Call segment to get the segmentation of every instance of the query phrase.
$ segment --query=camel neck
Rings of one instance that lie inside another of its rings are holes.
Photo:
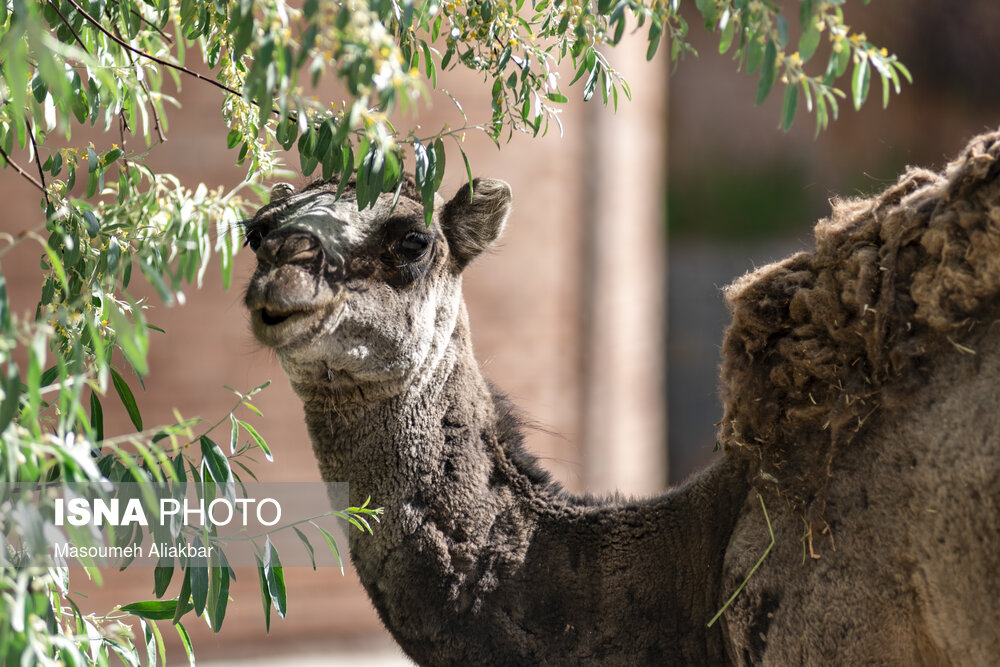
[[[403,392],[353,412],[307,405],[306,417],[323,477],[329,481],[348,481],[355,504],[370,496],[374,505],[386,508],[383,520],[372,536],[351,532],[351,558],[384,623],[411,657],[421,663],[526,664],[548,661],[589,663],[604,653],[643,663],[665,657],[688,664],[721,662],[719,629],[704,626],[717,608],[723,554],[747,488],[740,463],[729,457],[697,480],[663,496],[640,501],[602,500],[569,496],[550,483],[520,448],[519,435],[505,400],[494,393],[479,371],[469,349],[457,350],[445,379],[435,392],[417,396]],[[625,608],[663,628],[642,641],[620,644],[630,633],[615,626]]]

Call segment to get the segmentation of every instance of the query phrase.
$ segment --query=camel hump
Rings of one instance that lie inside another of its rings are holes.
[[[719,437],[729,450],[746,451],[760,462],[760,478],[778,483],[801,506],[811,505],[825,489],[835,455],[881,414],[905,402],[906,395],[924,380],[936,361],[973,351],[975,338],[993,319],[1000,283],[1000,131],[976,136],[941,172],[911,167],[888,189],[871,197],[833,201],[831,214],[815,226],[815,249],[761,268],[737,280],[725,292],[734,319],[724,338],[722,388],[725,410]]]

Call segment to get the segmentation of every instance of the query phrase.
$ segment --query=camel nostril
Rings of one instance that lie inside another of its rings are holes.
[[[309,263],[319,256],[321,249],[320,242],[315,236],[305,233],[292,233],[284,235],[267,237],[262,242],[257,253],[260,260],[272,265],[295,264]]]

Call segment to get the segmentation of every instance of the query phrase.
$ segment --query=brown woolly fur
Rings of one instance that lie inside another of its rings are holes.
[[[906,402],[908,393],[930,372],[932,359],[975,352],[963,343],[978,326],[992,322],[1000,286],[1000,131],[977,136],[941,174],[913,167],[885,192],[871,198],[836,201],[830,217],[820,221],[815,228],[815,248],[745,275],[725,290],[734,319],[724,338],[722,389],[725,409],[719,437],[730,453],[749,452],[758,462],[758,480],[776,483],[797,505],[818,517],[823,511],[823,496],[835,458],[871,421]]]

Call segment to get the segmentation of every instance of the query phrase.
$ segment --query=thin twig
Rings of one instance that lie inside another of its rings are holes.
[[[163,133],[161,127],[161,123],[157,107],[153,101],[151,92],[145,80],[140,82],[140,84],[146,94],[153,117],[154,121],[154,129],[156,132],[160,143],[165,143],[167,139]]]
[[[42,189],[46,202],[47,208],[51,208],[51,202],[47,190],[47,186],[41,162],[37,144],[34,135],[33,128],[27,118],[25,118],[26,129],[31,142],[32,147]]]
[[[45,193],[45,187],[29,173],[12,161],[8,154],[0,146],[0,156],[20,175],[41,191]]]
[[[746,585],[751,577],[758,569],[770,552],[775,543],[775,537],[771,523],[768,516],[762,496],[758,493],[758,497],[760,501],[771,540],[767,548],[743,581],[722,607],[708,623],[706,627],[711,627],[736,598]]]
[[[76,41],[84,51],[89,54],[89,51],[79,35],[61,11],[58,5],[52,0],[47,0],[49,5],[54,9],[65,26],[69,29]]]
[[[173,38],[164,32],[153,23],[144,17],[138,12],[130,8],[129,12],[139,18],[141,22],[142,22],[152,29],[162,38],[172,45],[174,42]],[[115,4],[120,7],[120,3],[116,2]]]
[[[156,106],[153,102],[151,93],[144,76],[139,81],[141,89],[145,92],[154,121],[154,128],[160,143],[165,143],[166,139],[162,131],[160,118]],[[131,52],[128,52],[128,58],[133,68],[137,67],[136,62]],[[118,38],[122,39],[116,28],[115,33]]]
[[[126,133],[131,131],[126,117],[124,109],[119,112],[119,129],[121,145],[124,152],[126,144]]]
[[[241,97],[241,93],[218,81],[206,77],[190,69],[170,62],[136,48],[107,30],[100,22],[93,17],[75,0],[67,1],[88,21],[109,38],[120,46],[133,53],[161,65],[183,73],[210,84],[230,94]],[[277,114],[281,113],[276,109],[272,109],[273,113]],[[259,106],[256,101],[251,100],[252,104]]]

